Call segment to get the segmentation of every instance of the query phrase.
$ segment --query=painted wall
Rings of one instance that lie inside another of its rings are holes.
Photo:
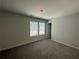
[[[0,11],[0,46],[1,48],[1,44],[2,36],[2,19],[1,21],[2,17],[2,13]]]
[[[58,18],[52,19],[52,34],[51,32],[52,36],[52,40],[59,42],[72,47],[79,49],[79,14],[78,13],[76,14],[65,16]]]
[[[10,48],[22,45],[28,43],[33,42],[38,40],[43,39],[47,37],[48,32],[47,31],[49,30],[46,30],[46,35],[37,37],[30,37],[30,23],[29,25],[30,20],[35,20],[35,19],[35,18],[24,16],[12,13],[6,12],[1,12],[0,14],[1,14],[0,18],[2,17],[2,20],[1,18],[0,20],[1,24],[0,22],[2,29],[3,30],[0,30],[2,33],[3,34],[0,33],[1,34],[0,37],[1,35],[0,39],[1,37],[0,42],[0,50],[4,50]],[[46,22],[46,29],[47,27],[47,21],[45,20],[36,19],[36,20],[38,20]]]

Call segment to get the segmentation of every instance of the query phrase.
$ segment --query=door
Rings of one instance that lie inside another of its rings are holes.
[[[48,27],[49,39],[51,39],[51,22],[50,24],[49,22]]]

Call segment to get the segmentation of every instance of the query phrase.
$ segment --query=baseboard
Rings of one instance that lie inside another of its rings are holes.
[[[10,47],[0,49],[0,51],[4,51],[9,49],[17,47],[28,44],[38,41],[42,40],[44,39],[40,39],[38,40],[30,41],[25,43],[21,43],[13,46],[8,46]]]
[[[59,41],[53,40],[54,41],[65,45],[73,48],[79,50],[79,47],[76,47],[69,44],[64,43]]]
[[[36,41],[39,41],[37,40],[33,40],[35,41],[30,41],[25,43],[21,43],[16,45],[10,46],[9,47],[0,49],[0,51],[8,50],[9,49],[21,46],[27,44],[32,43]]]
[[[0,51],[2,51],[13,48],[20,46],[27,44],[38,41],[39,40],[34,40],[36,41],[25,42],[27,43],[21,43],[17,45],[6,47],[8,48],[4,48],[0,49]],[[79,48],[68,44],[61,42],[54,40],[52,41],[54,41],[65,45],[76,49],[79,50]]]
[[[20,46],[27,44],[28,43],[22,43],[12,46],[8,46],[10,47],[0,49],[0,51],[2,51],[13,48]]]

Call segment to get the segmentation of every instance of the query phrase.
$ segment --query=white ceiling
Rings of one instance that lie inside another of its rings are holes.
[[[8,9],[8,10],[20,13],[28,15],[33,15],[31,16],[39,17],[43,18],[48,19],[59,17],[67,15],[74,13],[75,13],[79,12],[79,0],[2,0],[2,4],[3,8]],[[42,12],[40,12],[40,10],[45,10]]]

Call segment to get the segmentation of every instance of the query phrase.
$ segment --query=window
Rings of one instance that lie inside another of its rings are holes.
[[[45,33],[45,23],[39,23],[39,35],[44,35]]]
[[[33,21],[30,21],[30,36],[36,36],[41,35],[45,35],[45,23]]]
[[[38,22],[32,21],[30,21],[30,36],[37,36],[38,34]]]

